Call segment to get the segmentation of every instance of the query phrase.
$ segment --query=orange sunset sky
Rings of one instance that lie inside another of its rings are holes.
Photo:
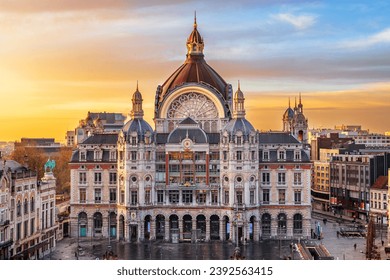
[[[246,98],[247,117],[258,130],[279,130],[283,127],[281,119],[290,98],[292,103],[301,91],[305,115],[309,120],[309,127],[333,127],[340,124],[359,124],[373,132],[383,133],[390,130],[390,18],[390,7],[387,1],[375,1],[368,4],[364,1],[346,1],[342,5],[335,1],[224,1],[224,6],[217,1],[101,1],[52,0],[30,1],[0,1],[0,141],[14,141],[24,137],[53,137],[64,143],[66,130],[73,130],[88,112],[115,112],[127,114],[131,109],[131,96],[135,89],[137,80],[144,99],[145,119],[152,124],[154,98],[157,86],[162,84],[184,61],[186,52],[185,42],[192,29],[194,9],[197,13],[198,29],[205,41],[205,59],[236,91],[238,79]]]

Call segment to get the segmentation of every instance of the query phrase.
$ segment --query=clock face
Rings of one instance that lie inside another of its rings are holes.
[[[183,140],[183,147],[186,149],[190,149],[192,145],[192,141],[190,139],[187,139]]]
[[[213,119],[218,118],[218,112],[216,107],[214,103],[210,99],[203,95],[193,92],[190,93],[182,94],[171,103],[168,110],[168,118],[183,119],[190,117],[195,120],[204,119]]]

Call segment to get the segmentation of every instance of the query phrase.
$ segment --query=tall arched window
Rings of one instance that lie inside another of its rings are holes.
[[[303,231],[302,226],[302,215],[298,213],[293,216],[293,234],[302,234]]]

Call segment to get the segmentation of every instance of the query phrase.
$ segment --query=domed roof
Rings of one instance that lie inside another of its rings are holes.
[[[138,137],[139,141],[143,141],[146,133],[147,132],[153,133],[153,129],[152,128],[144,119],[140,118],[135,118],[137,119],[132,119],[130,120],[124,125],[123,130],[124,134],[128,136],[129,135],[133,132],[137,132]]]
[[[292,120],[294,117],[294,113],[293,109],[289,107],[289,109],[288,107],[283,115],[283,120]]]
[[[186,83],[204,83],[211,86],[217,90],[222,96],[226,101],[227,97],[227,84],[221,76],[210,66],[206,62],[203,57],[199,56],[189,56],[183,64],[166,80],[162,86],[162,90],[161,97],[164,97],[166,93],[170,91],[176,87]]]
[[[167,139],[167,143],[181,143],[181,141],[187,138],[192,140],[195,143],[208,143],[208,139],[207,135],[204,130],[200,128],[198,123],[191,118],[189,117],[179,123],[177,128],[176,128],[169,134]]]
[[[227,131],[230,134],[235,134],[239,131],[240,131],[246,136],[255,131],[254,127],[252,125],[249,121],[244,118],[235,118],[231,120],[230,120],[223,130]]]

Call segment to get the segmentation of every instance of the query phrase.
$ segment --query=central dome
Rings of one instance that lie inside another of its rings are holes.
[[[224,100],[228,100],[229,87],[223,78],[210,66],[205,61],[203,52],[204,42],[197,28],[196,17],[195,19],[192,33],[189,36],[186,43],[187,49],[186,61],[163,83],[159,97],[159,101],[162,101],[165,96],[177,87],[189,83],[200,83],[213,88]]]

